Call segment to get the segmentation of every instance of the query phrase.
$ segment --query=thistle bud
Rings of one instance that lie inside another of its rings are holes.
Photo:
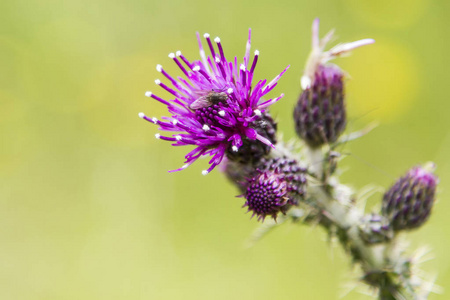
[[[229,146],[226,152],[226,155],[229,160],[245,164],[253,165],[259,162],[260,159],[270,153],[272,147],[256,139],[242,138],[242,144],[239,148],[231,144]],[[264,112],[259,115],[255,116],[255,120],[248,126],[253,129],[263,138],[269,141],[273,145],[277,143],[276,136],[277,125],[268,112]]]
[[[437,177],[430,171],[426,168],[416,167],[408,171],[406,175],[400,178],[384,195],[382,205],[382,215],[389,219],[392,227],[394,231],[413,229],[419,227],[425,223],[429,217],[434,202],[436,186],[438,181]]]
[[[276,158],[274,159],[263,159],[260,165],[251,178],[248,178],[247,190],[244,194],[246,201],[243,207],[248,207],[248,211],[253,211],[253,216],[257,215],[259,220],[263,220],[269,215],[276,220],[278,213],[285,213],[292,205],[297,205],[299,200],[304,197],[306,181],[305,169],[300,167],[295,160],[284,158]]]
[[[301,79],[301,84],[303,91],[300,96],[294,111],[294,119],[297,134],[312,148],[320,147],[324,144],[334,143],[346,127],[346,117],[344,83],[344,74],[342,70],[334,65],[327,62],[346,53],[358,47],[373,43],[375,40],[367,39],[338,45],[328,51],[325,51],[326,44],[332,39],[334,31],[330,31],[323,39],[319,40],[319,20],[317,19],[313,22],[312,35],[312,50],[307,62],[304,73]]]
[[[393,233],[392,229],[389,225],[389,221],[384,217],[380,215],[376,214],[370,214],[363,217],[361,221],[361,225],[359,226],[360,234],[362,238],[365,242],[369,244],[373,244],[380,243],[388,241],[393,238]]]
[[[319,66],[314,75],[314,82],[311,87],[304,90],[301,94],[294,112],[295,125],[297,134],[311,147],[315,148],[327,143],[334,143],[346,127],[346,113],[344,99],[344,94],[343,73],[337,66],[327,65],[329,66]]]

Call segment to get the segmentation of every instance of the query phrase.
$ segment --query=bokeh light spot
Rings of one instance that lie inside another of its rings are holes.
[[[419,73],[416,60],[412,52],[401,45],[391,42],[379,41],[374,45],[360,50],[348,59],[342,60],[340,64],[350,75],[350,80],[348,80],[347,93],[349,114],[354,118],[361,117],[366,114],[370,114],[370,119],[386,122],[394,120],[407,112],[408,108],[412,105],[418,94]]]

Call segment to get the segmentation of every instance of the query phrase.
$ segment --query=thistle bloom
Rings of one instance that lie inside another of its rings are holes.
[[[173,95],[174,99],[166,100],[147,91],[146,95],[166,105],[172,117],[164,117],[160,120],[148,117],[142,113],[138,115],[144,119],[159,126],[160,131],[175,132],[170,136],[156,134],[156,138],[172,142],[174,146],[192,145],[196,147],[185,156],[185,166],[172,171],[178,171],[186,168],[200,157],[208,155],[212,156],[209,168],[202,172],[205,176],[218,165],[226,155],[233,159],[232,155],[227,154],[243,152],[253,148],[255,143],[269,148],[274,146],[273,125],[267,125],[271,120],[266,111],[269,106],[282,98],[284,95],[265,101],[261,98],[272,90],[289,66],[271,81],[261,80],[253,85],[254,72],[259,56],[259,52],[255,50],[253,59],[250,64],[250,42],[251,33],[250,29],[243,62],[239,64],[237,57],[230,61],[225,58],[223,47],[218,37],[214,39],[218,49],[215,49],[208,33],[204,35],[211,54],[206,56],[199,34],[197,34],[201,60],[191,62],[179,51],[168,55],[176,63],[185,76],[176,79],[167,73],[160,64],[156,70],[160,72],[171,82],[172,88],[158,80],[154,82]]]
[[[437,177],[430,171],[435,165],[431,165],[424,167],[416,167],[407,172],[407,174],[397,180],[395,184],[385,193],[382,204],[382,215],[389,219],[394,231],[417,228],[424,224],[429,217],[434,202],[436,186],[438,181]]]
[[[325,46],[333,38],[334,30],[330,31],[323,39],[319,39],[319,19],[315,19],[313,23],[312,32],[312,50],[306,64],[304,74],[301,79],[301,86],[303,90],[294,111],[294,117],[297,134],[311,147],[315,148],[327,143],[334,143],[346,127],[346,118],[344,84],[344,73],[339,67],[328,62],[333,59],[347,53],[355,48],[373,43],[373,39],[366,39],[344,44],[340,44],[334,47],[330,51],[325,51]]]

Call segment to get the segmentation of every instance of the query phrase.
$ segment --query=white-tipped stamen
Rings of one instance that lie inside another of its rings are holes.
[[[217,37],[213,40],[217,43],[221,43],[219,42],[221,41],[219,37]]]
[[[176,55],[177,57],[181,56],[182,52],[181,54],[181,51],[177,50],[179,51],[176,51]]]
[[[183,138],[179,135],[175,136],[175,138],[177,141],[181,141],[182,139]]]
[[[155,117],[153,117],[152,120],[153,123],[157,124],[158,123],[158,119]]]
[[[218,112],[219,115],[223,117],[224,115],[225,117],[225,111],[222,110]]]
[[[229,94],[233,93],[233,89],[232,88],[228,88],[227,91],[228,95]]]
[[[162,65],[158,64],[156,67],[156,70],[159,72],[163,71],[162,70]]]
[[[199,71],[200,70],[200,66],[195,66],[194,68],[193,66],[193,71]]]
[[[158,133],[156,133],[155,136],[156,139],[160,139],[160,136],[162,136]]]
[[[259,50],[255,50],[254,54],[255,56],[259,56],[260,52],[259,54]]]
[[[219,57],[215,57],[215,61],[216,63],[220,63],[220,58]]]
[[[178,121],[179,120],[174,119],[173,121],[172,119],[172,123],[175,127],[177,125]]]
[[[161,83],[162,82],[158,79],[156,79],[155,82],[155,84],[160,85]]]
[[[175,54],[173,53],[169,53],[168,57],[173,59],[174,57],[175,59]]]
[[[202,176],[203,174],[204,176],[208,174],[209,172],[207,170],[203,170],[202,172]]]
[[[147,97],[151,97],[152,96],[152,92],[148,91],[145,93],[146,98]]]
[[[204,124],[202,128],[204,131],[209,131],[210,129],[210,127],[206,124]]]
[[[142,112],[141,112],[137,115],[141,118],[144,118],[145,116],[146,115]]]
[[[240,66],[240,70],[246,71],[245,70],[245,65],[241,64]]]
[[[238,152],[238,147],[234,145],[232,147],[232,151],[237,152]]]
[[[203,36],[205,37],[203,38],[209,38],[210,37],[209,33],[205,33]]]
[[[261,112],[259,109],[255,109],[254,112],[255,115],[260,116],[261,116],[262,113]]]

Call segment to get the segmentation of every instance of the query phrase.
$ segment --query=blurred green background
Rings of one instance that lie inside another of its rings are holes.
[[[256,77],[271,79],[289,63],[290,68],[271,95],[287,94],[272,110],[286,139],[294,138],[292,109],[300,90],[299,80],[310,45],[310,28],[313,17],[321,17],[322,34],[335,26],[340,42],[369,37],[376,39],[376,44],[357,50],[351,57],[335,61],[353,77],[348,83],[349,131],[359,129],[373,121],[382,124],[371,134],[346,146],[343,167],[348,169],[341,179],[357,189],[371,183],[386,187],[411,166],[431,160],[437,163],[440,182],[439,201],[429,222],[420,230],[409,234],[413,247],[427,245],[435,258],[422,266],[442,288],[450,287],[449,229],[450,141],[450,103],[447,92],[450,76],[448,62],[450,11],[450,1],[413,0],[261,1],[255,2],[231,1],[55,0],[5,0],[0,3],[0,299],[336,299],[350,289],[359,273],[350,271],[349,261],[339,247],[326,245],[322,229],[286,224],[248,250],[242,245],[258,223],[245,215],[236,191],[217,171],[207,176],[200,175],[208,161],[199,161],[183,172],[168,174],[167,170],[181,167],[187,148],[176,148],[154,138],[157,128],[138,118],[138,111],[157,117],[165,115],[164,106],[145,97],[145,91],[150,90],[165,96],[153,83],[160,75],[154,68],[158,62],[174,74],[179,74],[166,54],[180,49],[191,60],[199,57],[195,31],[220,36],[228,56],[243,56],[248,27],[253,29],[252,47],[261,53]],[[372,299],[357,289],[348,294],[344,299]],[[449,299],[450,291],[444,292],[429,299]],[[378,204],[378,194],[369,200],[371,206]]]

